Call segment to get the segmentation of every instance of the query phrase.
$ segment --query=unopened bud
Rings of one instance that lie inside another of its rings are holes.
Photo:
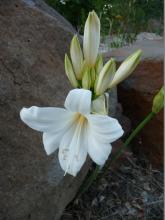
[[[77,79],[80,80],[81,80],[82,76],[83,59],[83,56],[80,44],[77,36],[75,35],[72,40],[71,42],[70,53],[73,66],[74,71]]]
[[[108,113],[108,107],[109,95],[110,94],[106,93],[100,96],[96,99],[92,101],[92,113],[97,114],[107,115]]]
[[[82,88],[86,89],[90,89],[91,85],[91,78],[90,69],[87,68],[83,75],[82,80]]]
[[[95,67],[96,74],[99,74],[101,71],[103,67],[103,59],[101,55],[98,55],[96,62]]]
[[[75,76],[71,62],[68,56],[67,55],[66,53],[65,56],[65,71],[68,78],[71,84],[74,88],[77,88],[78,87],[78,83]]]
[[[116,72],[114,77],[112,81],[110,83],[109,88],[111,88],[117,85],[118,84],[130,75],[134,70],[140,61],[141,56],[142,52],[143,51],[139,50],[137,51],[128,57],[120,66]]]
[[[163,108],[164,104],[164,89],[163,86],[155,96],[153,100],[152,112],[156,114]]]
[[[92,12],[90,12],[86,21],[84,31],[83,48],[84,55],[87,65],[90,67],[94,66],[95,64],[98,53],[99,46],[100,40],[100,21],[97,15],[93,10]]]
[[[95,91],[96,95],[100,95],[104,93],[107,89],[109,85],[111,80],[113,79],[116,69],[116,65],[114,59],[110,59],[104,66],[97,78],[95,86]]]
[[[95,83],[96,77],[96,72],[94,67],[93,66],[90,70],[91,81],[91,85],[93,88]]]

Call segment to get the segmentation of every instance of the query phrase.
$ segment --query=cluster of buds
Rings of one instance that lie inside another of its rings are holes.
[[[69,80],[71,84],[74,88],[82,88],[86,89],[91,90],[95,98],[100,96],[115,86],[131,74],[136,67],[140,60],[142,51],[138,50],[127,58],[120,66],[116,71],[116,64],[114,59],[112,58],[103,66],[103,57],[99,54],[100,34],[100,21],[96,13],[93,11],[90,12],[86,21],[84,30],[83,47],[83,51],[82,51],[79,40],[76,34],[71,41],[70,52],[70,59],[66,53],[65,58],[65,70]]]

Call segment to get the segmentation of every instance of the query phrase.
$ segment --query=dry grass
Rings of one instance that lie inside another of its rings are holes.
[[[124,159],[119,167],[114,169],[110,169],[107,175],[103,176],[99,183],[96,181],[90,188],[90,189],[79,198],[75,199],[66,209],[61,219],[62,220],[163,220],[163,172],[152,168],[151,164],[144,157],[139,159],[131,156]]]

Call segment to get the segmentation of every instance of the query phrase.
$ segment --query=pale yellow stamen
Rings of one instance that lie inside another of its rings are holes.
[[[83,125],[87,119],[84,117],[85,116],[80,113],[76,113],[75,118],[75,122],[79,127],[83,126]]]
[[[86,127],[87,119],[84,117],[85,116],[79,113],[76,114],[76,119],[75,123],[77,124],[76,133],[80,135],[82,133],[80,132],[84,132],[82,130],[84,127],[85,125]],[[75,157],[77,160],[78,161],[79,160],[78,155],[79,157],[79,152],[80,146],[78,146],[77,151],[75,155]],[[78,138],[79,140],[79,137]]]

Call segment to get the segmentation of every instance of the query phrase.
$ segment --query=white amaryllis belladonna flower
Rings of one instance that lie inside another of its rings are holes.
[[[38,131],[43,132],[43,142],[45,150],[48,155],[54,152],[59,147],[59,158],[60,164],[62,168],[65,172],[75,176],[81,168],[85,161],[88,153],[94,162],[99,165],[103,165],[111,152],[112,148],[110,144],[123,135],[123,131],[120,125],[117,120],[106,115],[91,114],[91,98],[92,94],[91,91],[83,89],[74,89],[69,92],[66,98],[64,106],[66,108],[44,107],[39,107],[33,106],[29,108],[23,108],[20,113],[20,116],[23,122],[24,122],[30,127]]]

